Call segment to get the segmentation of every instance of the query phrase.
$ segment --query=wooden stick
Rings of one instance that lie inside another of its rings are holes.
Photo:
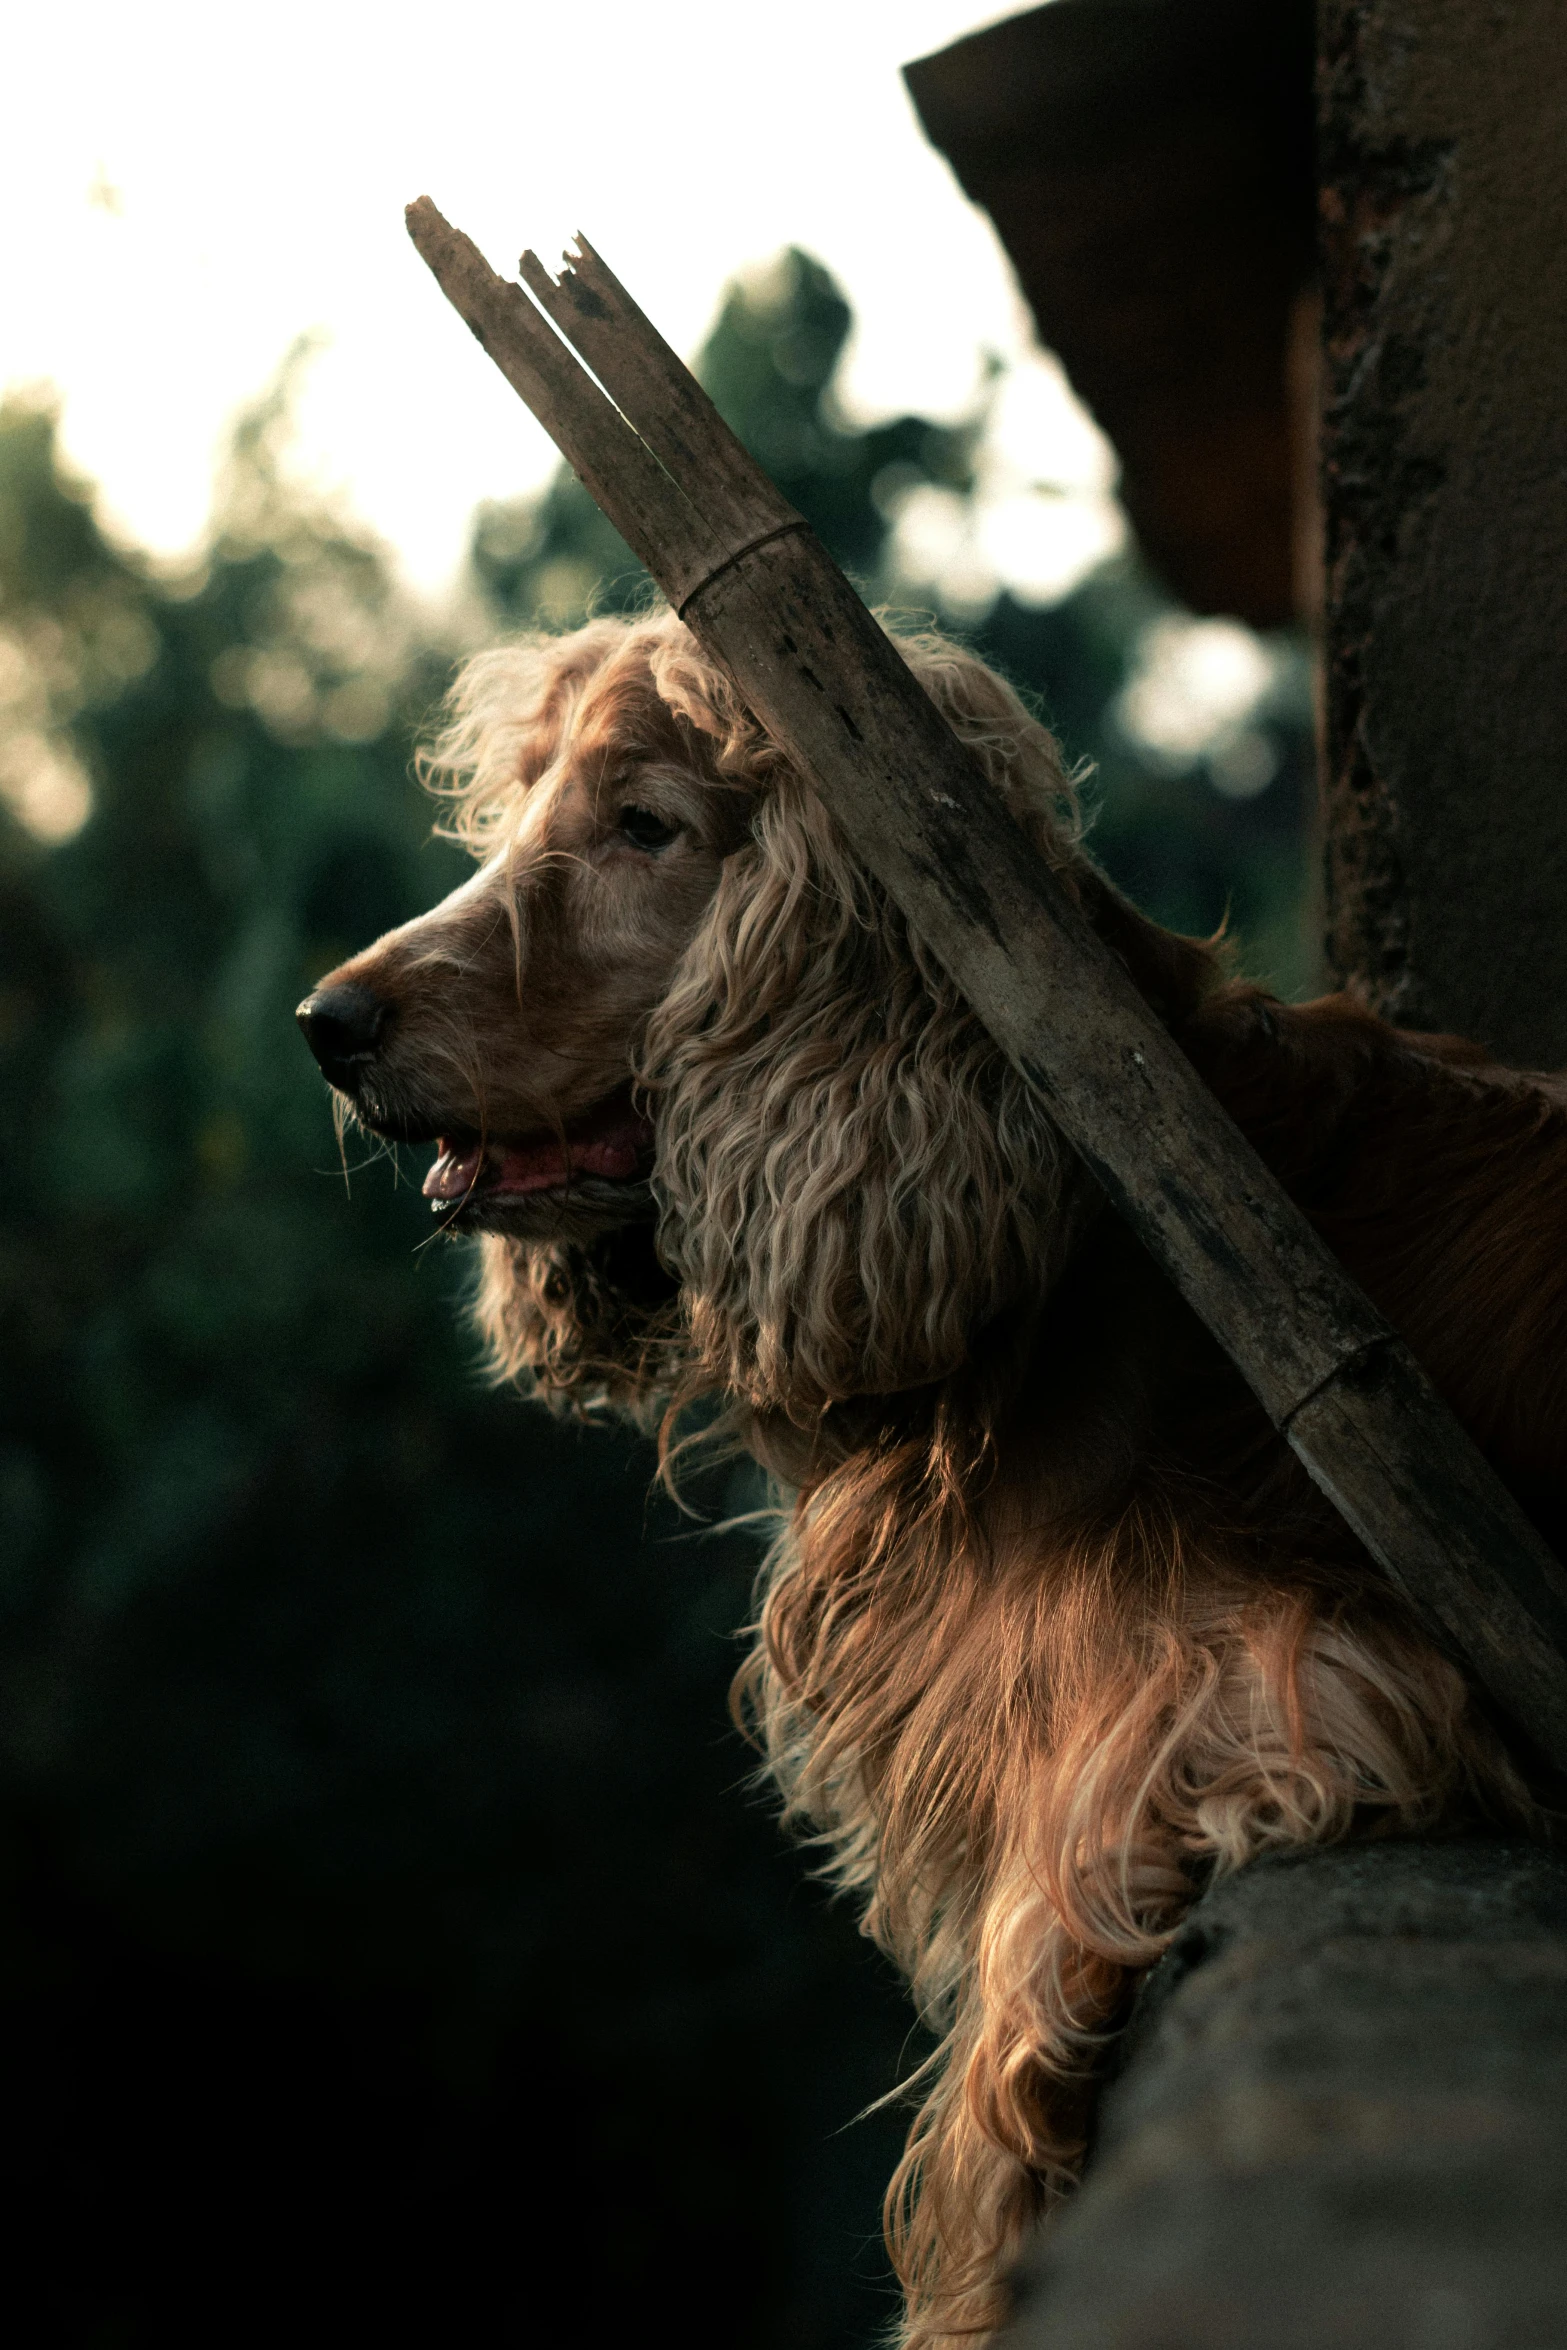
[[[635,553],[661,581],[706,577],[727,554],[699,513],[519,287],[498,278],[468,237],[452,227],[426,198],[406,211],[410,235],[444,292]]]
[[[553,358],[541,405],[531,391],[547,374],[530,341],[528,366],[508,374],[703,645],[729,672],[751,709],[808,775],[868,868],[882,881],[1182,1294],[1213,1330],[1317,1482],[1439,1638],[1455,1648],[1548,1758],[1567,1769],[1567,1575],[1402,1346],[1206,1088],[994,793],[825,550],[748,457],[683,365],[585,243],[556,285],[529,254],[521,265],[537,300],[600,380],[566,378]],[[527,298],[500,279],[481,286],[482,261],[423,198],[408,215],[416,243],[463,315],[519,333],[510,304]],[[600,414],[606,391],[639,454],[627,457]],[[650,463],[679,497],[649,487]]]
[[[518,272],[539,303],[592,368],[599,352],[622,387],[611,395],[677,481],[700,484],[703,511],[723,518],[724,535],[738,534],[737,541],[759,540],[791,526],[804,527],[803,519],[749,455],[699,385],[584,238],[577,238],[578,262],[555,283],[531,250],[522,255]]]

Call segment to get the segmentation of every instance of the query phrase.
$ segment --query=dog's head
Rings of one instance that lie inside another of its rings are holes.
[[[673,615],[589,627],[481,655],[463,671],[426,769],[449,796],[479,869],[452,897],[327,975],[299,1015],[322,1069],[365,1127],[397,1141],[437,1144],[425,1190],[443,1224],[483,1236],[481,1315],[499,1365],[550,1390],[642,1401],[660,1384],[708,1385],[807,1425],[830,1403],[924,1385],[954,1370],[983,1326],[1019,1299],[1043,1299],[1068,1248],[1081,1182],[1043,1112],[803,781]],[[1080,874],[1072,796],[1053,739],[974,657],[929,636],[902,640],[902,653],[1032,837],[1074,886]]]

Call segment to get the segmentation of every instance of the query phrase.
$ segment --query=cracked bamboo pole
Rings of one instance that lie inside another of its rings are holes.
[[[882,881],[1157,1261],[1218,1338],[1311,1475],[1420,1615],[1553,1764],[1567,1770],[1567,1575],[1387,1323],[1337,1262],[1164,1030],[1119,965],[1009,816],[815,535],[738,443],[688,371],[585,241],[556,282],[526,253],[523,286],[496,276],[476,248],[423,197],[408,209],[409,232],[438,283],[710,655],[725,667],[755,714],[798,763],[868,867]]]

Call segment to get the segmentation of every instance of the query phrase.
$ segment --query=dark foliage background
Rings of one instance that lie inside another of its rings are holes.
[[[57,457],[49,411],[23,402],[0,414],[0,777],[32,825],[0,817],[0,2088],[9,2304],[37,2312],[31,2340],[90,2345],[240,2344],[332,2329],[353,2340],[610,2339],[662,2317],[688,2345],[833,2350],[871,2342],[889,2313],[876,2216],[901,2119],[852,2120],[908,2060],[900,1996],[750,1795],[724,1701],[755,1554],[745,1533],[697,1534],[651,1493],[648,1455],[618,1432],[567,1430],[481,1387],[461,1320],[462,1255],[429,1246],[418,1191],[384,1161],[343,1180],[325,1098],[294,1032],[290,1009],[321,969],[449,888],[458,869],[407,776],[412,736],[446,681],[453,653],[404,603],[376,546],[286,483],[288,372],[238,431],[203,563],[178,576],[113,543]],[[1159,590],[1125,561],[1045,611],[1001,597],[969,630],[1099,766],[1098,851],[1156,914],[1193,928],[1232,914],[1286,980],[1300,900],[1304,714],[1284,701],[1269,717],[1279,777],[1245,803],[1141,763],[1110,717]],[[703,369],[725,411],[873,597],[893,597],[891,491],[928,480],[968,494],[981,423],[848,429],[829,396],[848,313],[821,270],[797,255],[725,303]],[[475,524],[472,577],[494,623],[562,624],[645,592],[627,555],[571,480],[536,503],[486,508]],[[87,780],[94,812],[69,839],[58,813]],[[742,1479],[699,1496],[713,1516],[752,1498]]]

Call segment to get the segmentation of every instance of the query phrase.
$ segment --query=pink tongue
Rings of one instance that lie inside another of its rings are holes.
[[[543,1136],[506,1148],[490,1172],[487,1191],[525,1194],[561,1187],[574,1176],[596,1176],[617,1181],[633,1179],[652,1134],[647,1122],[630,1109],[611,1108],[584,1121],[587,1131],[580,1131],[565,1145],[555,1136]],[[423,1181],[423,1195],[441,1201],[464,1198],[473,1189],[483,1171],[484,1147],[475,1144],[459,1152],[445,1147]]]
[[[478,1176],[483,1156],[482,1148],[476,1145],[461,1153],[443,1150],[424,1178],[422,1189],[424,1195],[432,1199],[445,1200],[463,1197],[471,1190]]]
[[[556,1138],[543,1138],[506,1149],[494,1184],[497,1191],[524,1193],[557,1187],[574,1174],[626,1180],[637,1172],[638,1138],[629,1130],[571,1142],[569,1156]]]

